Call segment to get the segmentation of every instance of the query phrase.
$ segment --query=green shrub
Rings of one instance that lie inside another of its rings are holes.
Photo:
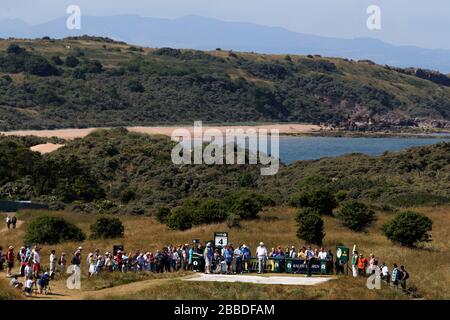
[[[70,68],[74,68],[78,66],[80,63],[79,59],[72,55],[70,55],[66,57],[65,61],[65,65]]]
[[[343,225],[354,231],[358,231],[357,232],[365,230],[375,219],[375,212],[366,205],[362,203],[352,200],[344,202],[336,215]]]
[[[196,207],[191,206],[191,210],[193,217],[193,224],[197,225],[211,223],[220,222],[224,221],[227,217],[227,213],[224,205],[221,201],[210,198],[200,200],[198,203],[194,203]]]
[[[156,220],[161,223],[166,223],[169,215],[170,215],[171,211],[169,207],[163,206],[156,208],[155,216]]]
[[[228,211],[235,214],[239,216],[243,219],[252,219],[257,218],[259,212],[263,207],[264,203],[263,203],[261,195],[251,192],[244,191],[244,192],[237,193],[232,195],[226,200]]]
[[[307,242],[307,243],[321,245],[325,235],[323,231],[324,227],[324,222],[317,210],[309,208],[305,208],[307,209],[302,210],[297,213],[296,220],[298,222],[297,237]]]
[[[106,239],[111,238],[118,238],[123,237],[124,231],[124,227],[120,219],[116,218],[99,218],[95,223],[90,226],[91,234],[91,238],[96,239],[101,238]]]
[[[337,205],[336,199],[333,194],[329,190],[323,189],[315,189],[313,190],[308,190],[294,196],[291,202],[294,206],[301,208],[311,208],[315,210],[322,215],[332,215],[334,207],[335,209]]]
[[[39,244],[57,244],[66,241],[83,241],[85,237],[84,233],[76,226],[59,217],[42,216],[29,223],[24,240],[28,243]]]
[[[192,213],[191,208],[185,206],[183,207],[179,207],[172,209],[170,214],[167,218],[167,225],[170,229],[183,231],[184,230],[190,229],[192,226]]]
[[[138,92],[140,93],[145,91],[145,89],[141,83],[139,81],[135,80],[130,80],[128,83],[128,87],[131,92]]]
[[[383,225],[383,231],[387,238],[394,242],[400,243],[401,245],[413,247],[414,246],[421,242],[427,242],[431,241],[431,235],[427,234],[432,230],[432,220],[425,216],[419,213],[411,211],[401,211],[394,218]]]

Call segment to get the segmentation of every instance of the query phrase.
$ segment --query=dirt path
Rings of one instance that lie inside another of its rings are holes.
[[[6,214],[2,214],[0,215],[2,220],[1,219],[2,226],[0,229],[0,236],[4,235],[5,234],[8,232],[13,231],[12,226],[11,224],[11,229],[9,229],[7,228],[5,220],[7,215]],[[24,222],[20,220],[17,220],[16,227],[16,229],[19,229],[22,225]],[[16,215],[11,213],[8,215]]]

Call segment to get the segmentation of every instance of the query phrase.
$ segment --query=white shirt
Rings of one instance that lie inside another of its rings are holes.
[[[36,265],[36,263],[39,264],[40,264],[40,257],[39,253],[35,251],[34,254],[33,261]]]
[[[383,276],[387,276],[389,274],[389,270],[387,266],[385,266],[382,268],[382,272]]]
[[[318,258],[322,260],[326,260],[327,256],[327,253],[325,252],[319,252],[318,257]]]
[[[258,246],[256,250],[256,255],[259,257],[266,257],[267,255],[267,250],[265,246]]]
[[[31,289],[33,285],[33,281],[31,279],[27,279],[29,280],[26,280],[25,285],[26,288]]]

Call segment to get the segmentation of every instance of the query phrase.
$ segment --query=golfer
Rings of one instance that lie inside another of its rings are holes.
[[[265,269],[265,266],[268,254],[267,250],[263,242],[260,242],[260,243],[256,250],[256,255],[258,259],[258,261],[259,269],[258,274],[264,273]]]

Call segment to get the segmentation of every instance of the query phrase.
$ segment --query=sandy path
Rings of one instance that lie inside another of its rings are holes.
[[[322,128],[316,125],[298,124],[271,124],[269,125],[243,126],[203,126],[203,130],[210,128],[218,129],[224,132],[230,129],[257,129],[255,130],[264,129],[270,130],[273,129],[278,129],[281,134],[289,134],[308,133],[318,131]],[[84,129],[69,129],[47,130],[25,130],[2,132],[0,134],[22,136],[31,135],[41,137],[56,137],[71,140],[77,138],[82,138],[98,128],[88,128]],[[186,129],[193,133],[193,126],[156,126],[154,127],[127,127],[128,130],[135,132],[151,134],[158,134],[170,136],[175,129]]]
[[[45,143],[47,144],[42,144],[36,145],[30,148],[30,150],[41,153],[42,154],[50,153],[64,146],[65,145],[61,144]]]
[[[1,213],[3,214],[0,214],[1,224],[2,227],[0,229],[0,237],[8,232],[12,232],[15,230],[13,229],[11,224],[11,229],[8,229],[6,225],[6,220],[7,215],[13,216],[16,214],[11,213],[5,214]],[[24,222],[18,219],[16,223],[16,229],[19,229],[22,225]],[[6,251],[3,252],[6,253]],[[6,249],[5,247],[4,249]]]
[[[328,281],[333,279],[328,277],[317,277],[285,276],[266,276],[244,275],[220,275],[202,274],[198,274],[197,276],[182,280],[190,281],[213,282],[229,282],[233,283],[237,282],[244,283],[263,284],[278,285],[297,285],[308,286],[320,284]]]

